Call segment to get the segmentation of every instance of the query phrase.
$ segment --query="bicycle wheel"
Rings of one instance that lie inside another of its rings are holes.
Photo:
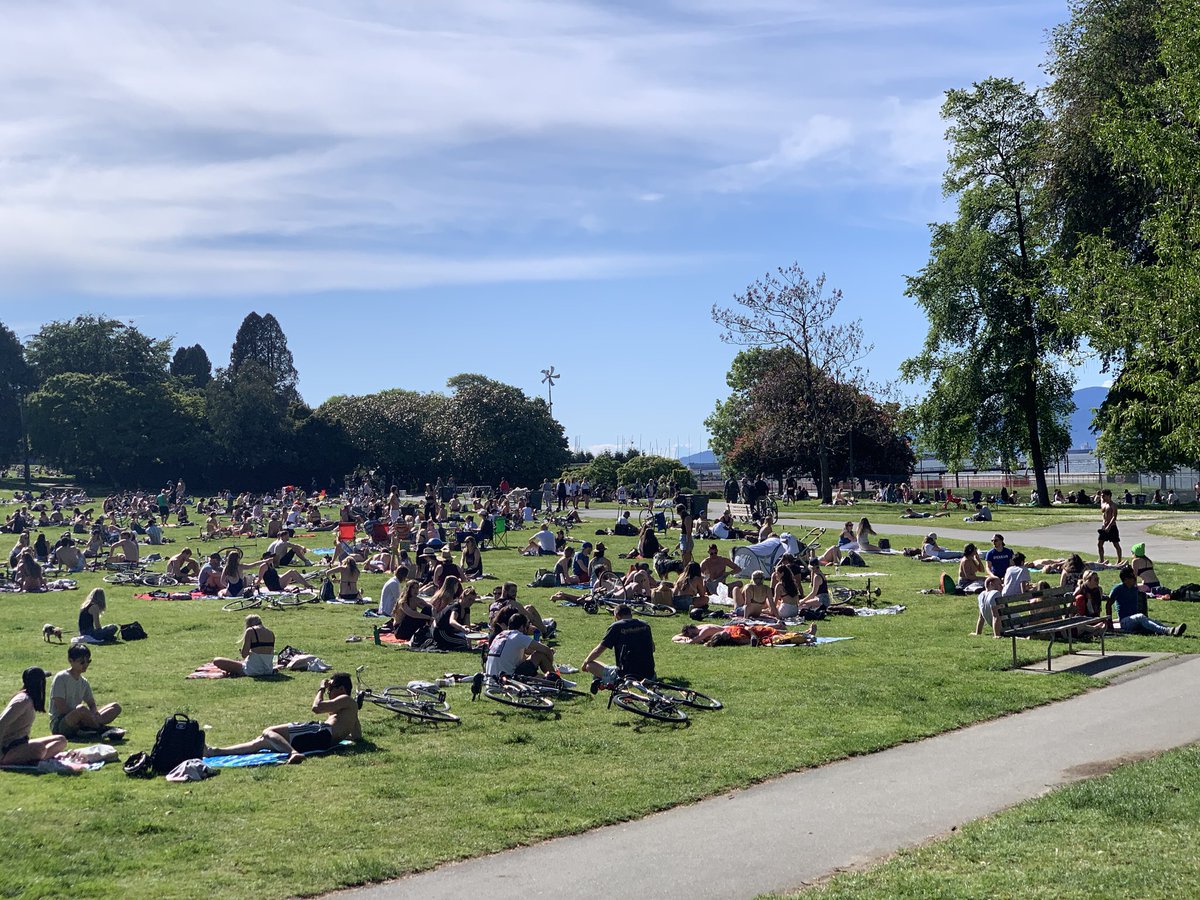
[[[648,617],[667,617],[674,616],[677,611],[674,606],[662,604],[655,604],[644,601],[633,608],[637,612]]]
[[[614,695],[613,701],[621,708],[641,716],[655,720],[675,723],[688,721],[688,715],[674,703],[668,700],[654,698],[646,695],[625,691],[621,691]]]
[[[434,701],[406,700],[395,697],[385,697],[381,705],[392,711],[415,720],[431,722],[438,722],[461,723],[460,718],[444,709],[440,708]]]
[[[124,571],[112,572],[103,576],[103,582],[114,585],[128,585],[135,584],[137,580],[136,576]]]
[[[180,583],[178,579],[173,576],[167,574],[157,575],[157,584],[164,587],[171,586],[176,586]]]
[[[643,526],[652,521],[654,516],[654,510],[652,506],[649,507],[643,508],[642,507],[639,513],[639,523]]]
[[[842,587],[833,588],[833,598],[841,602],[844,602],[854,598],[856,592],[851,589]]]
[[[654,691],[674,701],[697,709],[710,710],[718,710],[723,708],[723,702],[700,692],[683,687],[659,682],[653,684]]]
[[[778,506],[777,501],[773,498],[768,498],[763,504],[765,514],[770,516],[774,520],[778,521]]]
[[[304,601],[297,595],[288,595],[284,596],[275,596],[268,599],[268,606],[273,609],[280,610],[290,610],[299,608]]]
[[[255,597],[246,597],[242,598],[237,598],[222,606],[223,611],[237,611],[258,608],[262,605],[262,599]]]
[[[529,689],[519,689],[510,684],[486,686],[483,691],[484,696],[499,703],[519,708],[547,711],[554,708],[553,701],[548,697],[543,696]]]

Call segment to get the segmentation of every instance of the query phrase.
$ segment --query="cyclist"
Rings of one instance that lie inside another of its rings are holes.
[[[648,623],[633,617],[632,609],[627,604],[619,604],[614,611],[615,620],[610,626],[598,645],[590,652],[580,668],[594,676],[590,691],[595,694],[602,685],[610,687],[618,683],[621,678],[655,679],[654,643],[652,631]],[[607,648],[614,651],[616,666],[605,666],[597,660]]]
[[[488,647],[484,670],[487,679],[496,679],[503,675],[534,676],[541,672],[552,678],[559,677],[553,666],[553,649],[537,640],[530,632],[530,623],[523,613],[513,612],[508,621],[508,627],[493,638]]]

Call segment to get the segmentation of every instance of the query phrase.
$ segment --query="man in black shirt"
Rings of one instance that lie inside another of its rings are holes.
[[[612,686],[622,678],[655,679],[654,646],[652,631],[646,622],[634,618],[630,606],[621,603],[615,610],[615,619],[598,645],[592,650],[584,661],[581,668],[595,676],[590,690],[595,694],[602,684]],[[613,649],[616,666],[606,666],[597,661],[606,649]]]

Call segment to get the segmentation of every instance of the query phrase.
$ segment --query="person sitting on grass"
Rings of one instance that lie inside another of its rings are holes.
[[[326,572],[327,577],[338,583],[338,599],[357,602],[363,598],[359,586],[360,570],[358,564],[352,556],[347,556],[338,564],[330,567]]]
[[[977,599],[979,612],[976,629],[972,634],[976,636],[982,635],[985,623],[991,626],[993,637],[1000,637],[999,622],[996,604],[1001,595],[1002,579],[990,574],[984,581],[984,589],[979,594]]]
[[[757,570],[752,573],[750,583],[735,587],[731,595],[735,604],[734,615],[748,619],[762,619],[766,613],[772,618],[776,618],[774,614],[775,606],[770,589],[765,580],[765,573],[761,570]]]
[[[13,696],[0,716],[0,766],[18,766],[35,765],[43,760],[51,758],[66,749],[66,739],[58,735],[33,739],[30,735],[37,713],[45,712],[47,672],[37,667],[24,669],[22,676],[22,689]]]
[[[598,542],[595,546],[588,568],[589,582],[594,585],[601,584],[612,571],[611,561],[606,557],[606,545],[602,542]]]
[[[460,562],[460,568],[465,578],[476,579],[483,576],[483,562],[482,555],[478,547],[477,540],[474,535],[469,535],[463,540]]]
[[[120,532],[120,539],[111,546],[109,560],[115,562],[123,562],[135,564],[140,560],[140,547],[132,531],[125,530]]]
[[[475,594],[464,592],[460,598],[453,602],[448,603],[435,614],[433,637],[437,649],[452,652],[458,651],[469,652],[473,649],[466,635],[472,631],[471,610]],[[451,576],[443,586],[443,591],[456,579]]]
[[[535,532],[521,552],[524,556],[549,556],[557,554],[555,536],[549,528],[549,523],[544,522],[539,530]]]
[[[701,625],[691,623],[682,627],[679,634],[672,637],[673,642],[687,644],[700,644],[712,647],[731,646],[786,644],[807,645],[816,643],[815,625],[803,632],[790,632],[767,625],[755,625],[733,624],[722,626],[713,624]]]
[[[687,601],[690,608],[695,609],[707,609],[709,604],[709,598],[700,564],[695,562],[690,562],[678,576],[672,588],[672,595],[677,607],[682,605],[682,601]]]
[[[975,544],[969,542],[964,548],[958,570],[957,590],[962,593],[977,593],[984,589],[984,578],[987,573],[987,568],[981,557]]]
[[[397,639],[411,641],[421,628],[432,628],[434,621],[433,607],[419,595],[419,584],[414,580],[404,580],[399,595],[391,613],[390,631]]]
[[[557,623],[552,619],[544,619],[538,610],[532,605],[522,605],[517,598],[518,586],[515,582],[506,582],[491,592],[490,596],[492,600],[489,607],[488,616],[489,623],[495,631],[495,624],[505,609],[510,609],[516,612],[522,612],[537,631],[547,638],[555,632]]]
[[[261,677],[274,674],[274,654],[275,634],[263,624],[261,618],[256,613],[245,616],[245,628],[240,647],[241,658],[233,659],[218,657],[212,660],[213,664],[230,675],[239,676]]]
[[[219,552],[214,552],[209,555],[208,560],[200,569],[197,578],[198,591],[207,596],[217,596],[222,587],[220,579],[221,569],[221,558]]]
[[[855,531],[855,543],[857,543],[859,552],[879,552],[880,548],[871,543],[871,537],[877,534],[866,517],[862,517]]]
[[[18,590],[27,593],[38,593],[47,591],[46,581],[43,567],[37,562],[31,549],[27,548],[20,554],[13,574]]]
[[[1029,591],[1032,583],[1031,573],[1026,566],[1026,559],[1023,553],[1017,552],[1012,557],[1012,563],[1004,573],[1001,595],[1005,597],[1015,596]]]
[[[174,578],[178,581],[183,582],[199,575],[200,564],[194,559],[192,550],[186,546],[176,554],[168,559],[165,569],[166,574]]]
[[[831,604],[831,600],[828,582],[820,567],[819,560],[810,560],[810,591],[799,603],[799,609],[827,609]],[[789,566],[788,571],[795,575],[800,571],[797,566]],[[790,616],[779,615],[783,620]]]
[[[221,586],[218,596],[225,598],[234,598],[243,596],[247,589],[247,580],[242,565],[242,551],[235,549],[230,551],[220,574]]]
[[[699,564],[701,573],[705,580],[705,589],[710,593],[715,593],[719,584],[724,584],[729,574],[739,572],[741,567],[728,558],[721,555],[717,544],[712,544],[708,547],[706,556]]]
[[[581,669],[593,675],[593,680],[590,689],[594,695],[602,686],[613,687],[625,678],[641,680],[655,678],[655,649],[652,631],[647,623],[633,617],[632,609],[627,604],[619,604],[614,611],[614,621],[608,628],[601,640],[582,662]],[[598,661],[605,651],[610,649],[614,651],[615,665],[607,666]]]
[[[1120,583],[1113,588],[1106,602],[1105,616],[1111,623],[1113,603],[1117,605],[1119,625],[1122,634],[1166,635],[1181,636],[1186,630],[1186,624],[1182,623],[1173,627],[1166,626],[1148,617],[1145,610],[1145,595],[1137,589],[1137,577],[1131,567],[1127,565],[1121,568],[1119,572]]]
[[[653,559],[662,548],[657,536],[653,522],[649,521],[642,527],[637,543],[635,556],[644,559]]]
[[[1145,543],[1141,542],[1134,545],[1129,563],[1136,577],[1140,582],[1139,589],[1146,593],[1152,594],[1165,593],[1155,572],[1153,563],[1146,554]]]
[[[300,564],[307,566],[311,565],[306,555],[306,551],[304,547],[291,541],[294,536],[294,529],[286,528],[281,531],[280,537],[269,545],[266,552],[270,554],[277,568],[281,568],[291,565],[298,560]]]
[[[50,698],[50,728],[52,733],[69,739],[106,733],[110,725],[120,715],[121,707],[116,702],[98,708],[89,683],[84,675],[91,663],[91,652],[86,644],[71,644],[67,654],[69,667],[57,673],[51,683]]]
[[[452,577],[458,578],[460,582],[464,580],[464,575],[458,565],[454,563],[451,551],[444,546],[439,557],[440,561],[435,569],[432,580],[435,587],[440,588],[447,578]]]
[[[79,634],[91,638],[100,643],[109,643],[115,641],[119,628],[115,624],[101,625],[101,616],[107,609],[105,593],[103,589],[97,588],[91,590],[80,607],[78,614],[78,628]]]
[[[288,754],[286,762],[290,764],[303,762],[305,753],[330,751],[344,740],[361,741],[361,727],[350,674],[343,672],[337,672],[322,682],[311,707],[313,713],[326,716],[324,722],[290,723],[267,727],[256,740],[227,747],[205,747],[205,756],[245,755],[267,751]]]
[[[520,612],[511,612],[506,618],[505,628],[492,638],[488,646],[484,669],[485,678],[496,680],[503,676],[535,676],[541,673],[553,679],[560,678],[553,665],[554,650],[534,638],[527,616]]]

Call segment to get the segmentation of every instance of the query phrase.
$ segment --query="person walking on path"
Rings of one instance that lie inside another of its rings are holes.
[[[1101,508],[1102,522],[1101,527],[1098,531],[1098,563],[1105,563],[1105,555],[1104,551],[1105,543],[1112,543],[1116,553],[1116,564],[1120,566],[1123,562],[1119,531],[1117,524],[1118,509],[1112,498],[1112,493],[1110,489],[1103,489],[1101,493]]]

